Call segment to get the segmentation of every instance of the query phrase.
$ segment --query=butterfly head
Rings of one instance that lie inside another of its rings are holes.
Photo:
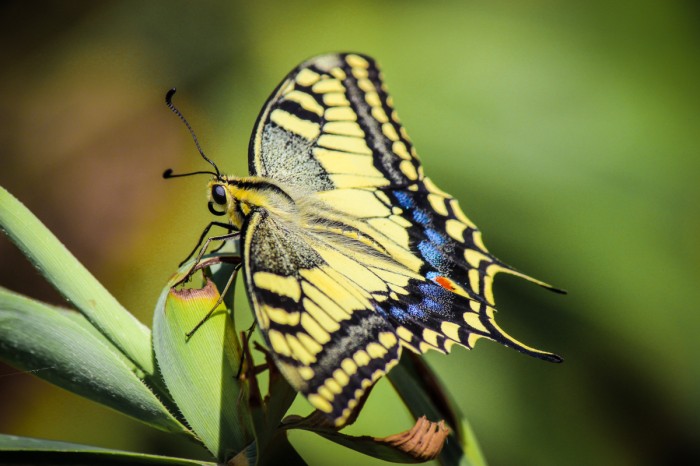
[[[244,178],[222,175],[211,180],[208,185],[208,206],[211,213],[218,216],[226,215],[234,227],[240,229],[246,217],[255,209],[264,210],[278,218],[285,218],[292,220],[298,217],[298,208],[293,198],[281,187],[276,183],[266,178],[253,176]]]
[[[224,176],[219,176],[210,181],[207,188],[208,202],[209,211],[214,215],[219,216],[227,216],[233,226],[240,230],[246,216],[250,210],[245,203],[242,203],[240,198],[235,196],[235,191],[231,189],[233,184],[228,183],[235,180]]]

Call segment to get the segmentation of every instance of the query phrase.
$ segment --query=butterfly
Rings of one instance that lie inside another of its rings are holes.
[[[215,169],[207,188],[211,213],[227,218],[227,223],[212,222],[231,230],[239,246],[246,290],[257,322],[277,367],[290,384],[338,427],[345,425],[367,390],[399,361],[402,351],[447,353],[455,344],[471,349],[480,338],[487,338],[529,355],[559,363],[560,356],[529,347],[509,336],[496,324],[492,281],[497,272],[518,276],[557,291],[549,285],[519,272],[494,257],[483,244],[481,233],[462,211],[457,201],[427,178],[412,143],[399,120],[377,64],[370,57],[352,52],[317,56],[297,66],[275,89],[257,118],[249,146],[249,177],[223,176],[215,164],[200,152]]]

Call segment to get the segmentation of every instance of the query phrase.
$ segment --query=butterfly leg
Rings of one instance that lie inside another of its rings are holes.
[[[239,236],[240,232],[234,230],[234,232],[219,236],[210,237],[206,239],[197,256],[192,267],[185,276],[183,280],[178,283],[187,282],[196,271],[200,268],[199,265],[209,245],[213,241],[224,241],[235,238]],[[210,224],[205,231],[205,234],[212,225]]]
[[[202,244],[207,236],[208,232],[210,231],[211,227],[216,226],[226,229],[230,232],[233,231],[235,232],[235,228],[231,225],[227,223],[212,221],[207,226],[203,231],[196,245],[193,249],[188,255],[179,265],[180,267],[195,254]],[[207,243],[203,249],[205,250],[211,240],[215,240],[216,236],[208,239]],[[200,258],[203,253],[200,252]]]
[[[246,345],[249,342],[253,332],[257,325],[257,321],[255,319],[250,327],[244,332],[241,332],[242,340]],[[237,378],[240,377],[243,364],[245,360],[246,352],[243,352],[240,359],[238,371],[236,375]],[[258,345],[256,341],[256,350]]]

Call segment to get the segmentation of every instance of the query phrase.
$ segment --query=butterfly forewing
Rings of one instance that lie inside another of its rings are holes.
[[[317,57],[298,66],[275,90],[260,114],[250,143],[249,162],[251,174],[273,180],[293,194],[300,208],[299,222],[292,223],[279,220],[263,208],[253,211],[242,228],[247,289],[259,324],[283,374],[315,407],[329,414],[341,426],[365,390],[396,363],[403,347],[422,353],[430,349],[447,352],[454,343],[470,348],[482,336],[537,357],[557,361],[559,357],[526,346],[504,333],[494,322],[493,276],[504,271],[549,286],[515,271],[488,252],[475,225],[462,212],[456,200],[435,186],[423,173],[418,157],[396,114],[374,60],[357,54],[335,54]]]
[[[303,63],[284,80],[268,101],[260,116],[252,137],[249,164],[252,175],[269,177],[282,182],[317,191],[326,191],[343,188],[380,187],[414,183],[422,177],[420,164],[391,104],[375,62],[369,58],[354,54],[337,54],[321,56]]]

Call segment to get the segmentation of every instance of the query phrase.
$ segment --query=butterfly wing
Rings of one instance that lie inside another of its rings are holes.
[[[456,200],[436,187],[423,173],[419,159],[394,110],[374,60],[354,53],[319,56],[300,65],[275,90],[260,114],[251,139],[249,158],[250,174],[269,178],[300,192],[316,206],[304,229],[291,229],[263,212],[254,213],[243,230],[247,288],[259,322],[286,378],[316,406],[342,424],[359,395],[398,360],[402,346],[421,353],[431,349],[447,352],[454,343],[470,348],[483,336],[544,360],[561,361],[558,356],[528,347],[506,334],[494,321],[493,276],[500,271],[517,275],[546,287],[550,286],[526,276],[493,257],[484,246],[479,230],[462,212]]]
[[[372,187],[385,187],[391,185],[405,185],[422,178],[422,169],[409,140],[401,126],[382,82],[379,70],[371,58],[355,54],[333,54],[317,57],[302,64],[290,73],[273,93],[259,116],[250,142],[249,167],[251,175],[270,177],[283,183],[317,191],[327,191],[345,188]]]
[[[356,282],[358,264],[323,240],[278,221],[263,210],[256,210],[249,215],[243,228],[245,232],[243,248],[245,278],[249,296],[258,322],[279,369],[294,388],[306,396],[313,406],[326,413],[339,425],[344,424],[366,390],[398,361],[401,348],[392,325],[377,312],[371,295],[366,288],[374,289],[379,283],[368,285],[369,279],[360,273],[360,283]]]

